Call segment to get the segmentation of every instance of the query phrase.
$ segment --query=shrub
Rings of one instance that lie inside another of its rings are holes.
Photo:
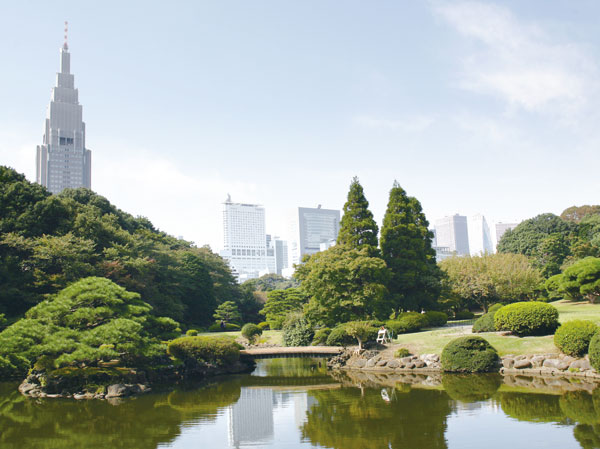
[[[250,344],[254,343],[255,340],[258,336],[262,335],[262,329],[258,326],[249,322],[242,327],[241,332],[242,336],[247,339]]]
[[[473,333],[487,332],[491,332],[495,331],[494,317],[494,313],[487,313],[477,319],[473,325],[472,330]]]
[[[387,328],[393,331],[395,335],[406,333],[416,332],[427,326],[428,324],[427,318],[422,314],[414,312],[409,313],[401,314],[398,319],[389,321],[385,324]]]
[[[327,339],[326,344],[329,346],[346,346],[354,344],[355,339],[347,334],[344,323],[343,325],[339,325],[332,329]]]
[[[198,335],[198,331],[194,329],[190,329],[186,331],[186,336],[196,336]]]
[[[270,329],[275,330],[281,330],[285,321],[285,316],[275,316],[277,317],[271,319],[267,321],[268,324]]]
[[[409,350],[406,348],[401,348],[397,350],[394,355],[397,358],[402,358],[411,355]]]
[[[586,320],[574,320],[562,324],[557,330],[554,336],[554,345],[564,353],[571,356],[580,357],[586,354],[592,337],[596,334],[599,329],[594,322]]]
[[[467,310],[462,310],[464,311],[457,311],[454,317],[450,319],[453,320],[465,320],[472,319],[476,316],[475,315],[474,313]]]
[[[452,399],[464,402],[475,402],[488,399],[496,393],[502,383],[502,377],[498,374],[444,374],[442,377],[442,384],[446,392]]]
[[[375,329],[369,322],[365,321],[354,321],[346,323],[346,330],[347,334],[357,339],[359,348],[361,351],[363,342],[368,341],[373,335],[373,330]]]
[[[498,311],[498,310],[504,306],[504,305],[500,303],[496,303],[489,307],[487,313],[494,313]]]
[[[443,371],[450,372],[488,372],[493,371],[496,366],[498,359],[497,351],[483,338],[476,336],[467,336],[455,339],[448,343],[442,351],[441,362]]]
[[[301,313],[293,313],[288,316],[283,326],[283,340],[285,346],[306,346],[310,345],[314,333],[310,325]]]
[[[238,331],[240,330],[240,326],[236,324],[232,323],[224,323],[224,328],[221,328],[221,326],[219,322],[217,322],[210,326],[208,330],[210,332],[225,332]]]
[[[444,312],[434,311],[427,311],[424,315],[427,320],[429,327],[439,327],[443,326],[447,323],[448,317]]]
[[[191,359],[202,362],[221,365],[234,363],[239,360],[239,354],[240,346],[234,340],[227,338],[201,337],[202,336],[190,337],[186,336],[171,341],[168,345],[168,353],[172,356],[184,361]]]
[[[312,345],[323,345],[327,344],[327,340],[331,332],[330,328],[325,327],[325,328],[318,329],[315,333],[313,338]]]
[[[596,371],[600,372],[600,332],[594,335],[591,340],[589,346],[588,350],[590,363]]]
[[[258,325],[259,328],[264,331],[270,329],[269,323],[265,321],[264,322],[260,322]]]
[[[503,307],[494,314],[494,321],[496,330],[507,330],[518,336],[541,335],[546,335],[554,333],[559,324],[558,321],[558,310],[552,305],[540,302],[517,302]]]

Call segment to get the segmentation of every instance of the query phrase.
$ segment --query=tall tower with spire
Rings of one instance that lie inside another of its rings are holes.
[[[36,169],[36,178],[38,183],[46,187],[53,193],[58,193],[66,188],[91,187],[91,151],[85,147],[85,124],[82,120],[82,108],[78,100],[78,91],[74,86],[74,75],[70,73],[70,56],[67,39],[67,22],[65,22],[65,40],[60,52],[60,71],[57,75],[56,84],[53,88],[45,122],[45,128],[42,145],[37,146]]]

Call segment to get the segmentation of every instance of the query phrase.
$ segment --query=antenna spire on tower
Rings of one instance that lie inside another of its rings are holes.
[[[64,43],[63,48],[68,50],[68,21],[65,21],[64,24],[65,24],[64,33]]]

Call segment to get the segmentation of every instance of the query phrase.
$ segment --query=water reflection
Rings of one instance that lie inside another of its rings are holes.
[[[363,448],[409,448],[432,449],[456,447],[457,433],[472,420],[494,415],[494,434],[484,435],[500,445],[505,435],[526,432],[528,438],[545,439],[549,426],[573,447],[600,448],[600,391],[592,384],[528,378],[509,379],[494,375],[395,376],[360,373],[328,373],[324,364],[317,360],[295,359],[272,359],[260,363],[253,375],[232,376],[203,385],[181,386],[173,390],[115,402],[25,398],[16,391],[16,384],[0,384],[0,448],[128,448],[187,447],[240,448],[251,446],[270,448],[288,447]],[[545,447],[559,444],[552,440]]]

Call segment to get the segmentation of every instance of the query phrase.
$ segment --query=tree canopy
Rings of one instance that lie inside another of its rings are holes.
[[[420,202],[415,197],[409,197],[399,184],[395,181],[391,190],[381,232],[381,254],[391,272],[391,277],[388,288],[392,297],[393,305],[396,310],[401,309],[419,310],[423,308],[430,308],[436,301],[440,292],[440,272],[436,262],[436,255],[431,244],[433,235],[428,228],[429,224],[422,210]]]
[[[563,295],[567,298],[573,300],[578,300],[585,299],[592,303],[597,302],[600,297],[600,258],[588,257],[578,261],[566,268],[561,274],[551,277],[546,283],[546,287],[551,293],[556,292]]]
[[[337,245],[345,245],[351,248],[360,248],[364,246],[368,246],[374,251],[378,246],[378,227],[369,208],[369,204],[366,198],[362,187],[357,177],[354,177],[351,183],[347,199],[343,209],[343,215],[340,224],[340,228],[337,240]]]

